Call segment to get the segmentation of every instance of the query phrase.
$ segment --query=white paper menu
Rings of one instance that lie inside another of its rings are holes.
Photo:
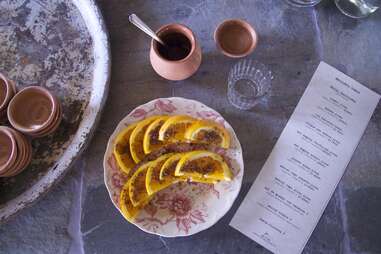
[[[379,95],[325,63],[321,62],[287,124],[256,180],[232,220],[230,225],[274,253],[289,254],[301,253],[323,212],[347,166],[354,151],[380,99]]]

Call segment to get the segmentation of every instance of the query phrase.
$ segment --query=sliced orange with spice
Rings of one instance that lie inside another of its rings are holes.
[[[147,171],[150,166],[151,166],[151,162],[148,162],[139,167],[133,175],[129,181],[129,195],[131,202],[134,207],[142,207],[149,202],[150,198],[151,198],[149,194],[147,193],[146,184],[145,185]]]
[[[129,194],[129,184],[127,181],[123,187],[120,194],[119,199],[119,203],[120,209],[123,215],[128,221],[132,221],[135,219],[139,212],[141,208],[139,207],[134,207],[131,201]]]
[[[217,180],[194,176],[176,176],[175,173],[176,167],[178,163],[186,153],[179,153],[173,155],[165,161],[165,162],[161,168],[159,178],[162,183],[162,185],[167,187],[168,186],[174,183],[181,181],[186,181],[188,180],[194,182],[213,184],[217,182]]]
[[[124,173],[129,174],[132,168],[136,165],[134,161],[131,156],[129,139],[131,135],[132,132],[136,126],[136,124],[131,124],[120,132],[117,136],[115,140],[113,152],[114,155],[116,160],[119,167]]]
[[[163,164],[160,170],[159,175],[159,179],[163,186],[168,186],[176,182],[180,181],[184,181],[188,178],[184,177],[176,177],[175,174],[175,170],[177,165],[180,160],[184,155],[184,153],[176,153],[178,154],[174,154],[167,159]]]
[[[161,156],[152,162],[150,167],[148,168],[146,176],[146,186],[147,192],[150,196],[151,195],[167,187],[172,183],[169,182],[160,180],[160,172],[163,165],[173,154],[166,154]]]
[[[229,167],[224,160],[219,154],[213,152],[207,151],[193,151],[185,154],[176,165],[175,176],[195,178],[201,178],[217,180],[222,180],[229,181],[233,179],[233,175]]]
[[[206,120],[198,120],[193,123],[186,131],[184,135],[186,139],[195,142],[199,142],[218,145],[223,148],[228,149],[230,146],[230,135],[228,131],[221,125],[215,122]]]
[[[144,136],[143,143],[143,147],[145,154],[148,154],[155,150],[159,148],[164,144],[163,141],[159,141],[159,131],[162,126],[164,123],[169,117],[170,116],[162,116],[155,120],[148,126]]]
[[[161,116],[151,116],[141,121],[137,124],[135,128],[132,132],[130,138],[130,149],[131,155],[135,163],[139,163],[145,156],[145,155],[143,147],[143,141],[145,133],[149,125],[154,121],[160,117]]]
[[[167,142],[176,142],[185,141],[185,137],[184,136],[185,132],[187,129],[196,119],[186,115],[178,115],[170,117],[166,120],[162,126],[159,131],[159,140]]]

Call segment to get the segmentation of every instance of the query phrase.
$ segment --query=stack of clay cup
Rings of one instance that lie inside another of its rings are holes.
[[[11,128],[3,126],[0,126],[0,177],[9,177],[14,176],[18,174],[24,170],[29,164],[32,158],[32,148],[30,143],[26,137],[20,133]]]
[[[7,111],[8,105],[13,96],[16,94],[16,87],[13,81],[7,79],[4,75],[0,73],[0,123],[2,123],[6,121]]]
[[[57,98],[46,89],[38,86],[30,86],[23,89],[16,94],[9,103],[7,115],[9,121],[13,128],[33,138],[43,137],[53,133],[58,127],[62,118],[62,108]]]
[[[17,92],[14,83],[0,73],[0,116],[2,116],[2,124],[8,121],[11,126],[0,126],[0,177],[8,177],[17,175],[25,169],[30,162],[32,157],[32,149],[30,139],[43,137],[51,134],[59,127],[62,117],[62,108],[57,98],[46,89],[38,86],[29,86]]]

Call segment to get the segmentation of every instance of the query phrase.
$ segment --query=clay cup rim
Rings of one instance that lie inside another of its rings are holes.
[[[0,75],[0,89],[5,91],[5,95],[3,100],[1,101],[0,102],[0,111],[5,110],[9,102],[13,96],[14,94],[14,89],[12,84],[1,72]]]
[[[257,46],[258,38],[257,34],[255,30],[252,25],[245,21],[240,19],[228,19],[219,24],[216,29],[214,33],[214,39],[216,43],[218,49],[225,55],[229,57],[237,58],[244,57],[252,53],[256,47]],[[226,28],[230,26],[233,26],[242,28],[247,31],[250,36],[251,40],[250,46],[241,53],[235,53],[228,50],[222,41],[222,39],[226,31],[227,33]]]
[[[7,161],[2,165],[0,165],[0,172],[3,173],[5,172],[2,172],[6,169],[9,170],[13,165],[18,155],[17,156],[18,150],[16,138],[13,135],[9,128],[4,126],[0,126],[0,133],[1,133],[8,137],[11,142],[11,148],[10,155]]]
[[[8,118],[12,126],[16,129],[26,134],[38,132],[50,126],[57,112],[58,106],[58,102],[54,95],[46,89],[42,87],[36,86],[30,86],[23,89],[14,96],[10,102],[8,108]],[[34,96],[42,98],[43,97],[48,99],[50,103],[48,106],[50,111],[47,119],[37,127],[26,126],[19,122],[16,114],[21,111],[26,110],[26,106],[23,102],[23,98],[28,97],[30,93],[34,93]]]

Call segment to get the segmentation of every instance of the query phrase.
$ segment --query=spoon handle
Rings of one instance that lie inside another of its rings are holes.
[[[156,33],[151,30],[136,14],[132,14],[130,15],[129,16],[129,21],[144,32],[154,39],[160,43],[160,44],[165,45],[165,44],[156,34]]]

